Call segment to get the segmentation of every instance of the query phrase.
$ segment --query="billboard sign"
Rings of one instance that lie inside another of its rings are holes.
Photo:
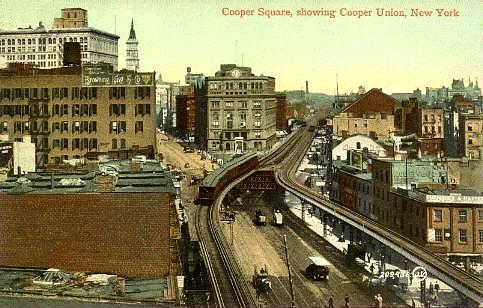
[[[135,86],[152,86],[154,83],[154,73],[143,73],[131,71],[127,71],[113,72],[109,66],[95,65],[87,65],[82,67],[82,83],[83,87],[105,87],[120,86],[124,87]]]

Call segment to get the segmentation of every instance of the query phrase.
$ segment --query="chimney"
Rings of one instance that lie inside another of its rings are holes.
[[[107,174],[108,175],[97,175],[95,179],[95,191],[98,192],[111,192],[115,191],[115,187],[117,180],[115,176]]]

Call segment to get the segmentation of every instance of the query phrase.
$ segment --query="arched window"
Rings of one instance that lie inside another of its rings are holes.
[[[361,149],[361,143],[360,142],[356,142],[356,149]]]

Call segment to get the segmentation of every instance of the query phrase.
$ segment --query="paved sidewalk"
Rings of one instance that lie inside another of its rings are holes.
[[[429,276],[426,280],[426,294],[433,299],[431,307],[458,307],[461,301],[457,292],[443,282],[433,277]],[[407,280],[407,289],[404,285],[400,285],[395,289],[398,296],[410,306],[417,307],[424,307],[420,300],[420,284],[419,280],[400,279],[400,281]],[[381,261],[376,258],[377,253],[373,253],[369,261],[366,254],[365,260],[357,259],[358,263],[364,268],[367,274],[362,280],[373,285],[381,285],[385,283],[385,279],[380,278],[380,271]],[[349,240],[341,240],[340,234],[333,234],[338,230],[333,230],[331,224],[327,225],[327,234],[324,238],[333,246],[342,252],[348,251]],[[407,265],[404,262],[403,258],[399,256],[393,256],[390,261],[385,263],[386,272],[398,269],[402,276],[408,276],[408,271],[404,269]],[[320,219],[306,210],[305,215],[306,224],[314,231],[323,238],[323,226]],[[302,218],[302,206],[300,201],[296,196],[286,193],[285,201],[290,210],[297,216]],[[439,285],[439,291],[436,291],[435,285]],[[373,274],[371,276],[371,268]],[[432,288],[432,293],[429,292]]]

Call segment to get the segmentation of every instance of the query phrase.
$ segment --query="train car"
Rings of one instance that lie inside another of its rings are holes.
[[[251,170],[259,167],[258,155],[255,153],[236,158],[216,170],[203,179],[202,185],[199,187],[198,198],[195,203],[202,205],[211,205],[212,203],[223,189],[227,185],[240,176]]]

